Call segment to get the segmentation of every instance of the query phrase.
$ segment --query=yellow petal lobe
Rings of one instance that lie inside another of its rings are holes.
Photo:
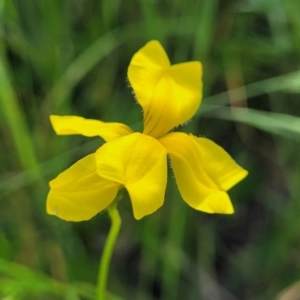
[[[235,212],[228,194],[226,192],[222,191],[213,191],[200,203],[199,203],[197,207],[194,207],[195,209],[208,213],[232,214]]]
[[[127,190],[130,196],[133,210],[134,218],[139,219],[154,212],[163,205],[167,179],[167,162],[166,158],[167,154],[165,148],[156,140],[149,136],[139,133],[134,133],[105,144],[97,150],[96,155],[98,174],[102,177],[116,182],[124,186]]]
[[[82,117],[76,116],[65,116],[51,115],[50,118],[51,123],[55,131],[59,135],[73,135],[78,134],[83,135],[89,137],[100,136],[106,141],[110,141],[125,135],[132,133],[131,128],[126,125],[121,123],[111,122],[102,122],[98,120],[86,119]]]
[[[177,132],[168,134],[159,140],[166,148],[171,160],[172,168],[173,168],[177,184],[182,197],[189,205],[195,209],[210,213],[219,213],[230,214],[234,211],[229,197],[226,191],[229,186],[235,184],[248,174],[247,172],[234,162],[234,160],[220,147],[211,141],[207,142],[207,139],[193,137],[186,134]],[[216,165],[219,168],[212,170]]]
[[[96,171],[96,163],[95,154],[91,154],[78,161],[69,168],[60,174],[53,180],[50,183],[50,191],[47,198],[47,213],[58,217],[67,221],[77,221],[88,220],[107,207],[115,198],[120,185],[116,183],[100,177]]]
[[[198,149],[200,149],[204,164],[203,165],[207,173],[217,184],[222,190],[227,191],[247,176],[248,172],[236,163],[228,153],[221,147],[212,141],[206,138],[199,138],[192,136],[191,137],[195,143],[196,142]]]
[[[144,133],[153,137],[158,138],[162,136],[175,127],[189,120],[195,113],[199,107],[202,96],[202,84],[201,80],[202,72],[202,65],[198,62],[191,62],[176,64],[171,66],[164,50],[158,41],[150,41],[133,56],[128,69],[128,77],[136,96],[138,103],[142,106],[144,113]]]

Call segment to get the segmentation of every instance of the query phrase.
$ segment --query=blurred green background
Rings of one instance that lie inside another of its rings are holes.
[[[46,214],[45,205],[49,181],[74,162],[99,147],[104,141],[95,138],[89,139],[78,136],[57,137],[50,125],[49,114],[70,114],[107,121],[123,122],[136,129],[141,127],[142,114],[132,95],[126,78],[127,68],[133,54],[151,39],[157,39],[163,44],[173,63],[199,59],[204,64],[204,98],[200,109],[192,121],[179,129],[210,138],[222,146],[243,166],[249,170],[249,176],[229,192],[236,210],[233,216],[209,215],[193,210],[182,201],[173,178],[169,176],[165,205],[156,213],[137,222],[133,217],[129,199],[123,199],[120,208],[123,224],[112,261],[108,287],[111,292],[110,299],[218,300],[263,299],[297,300],[300,294],[300,160],[299,153],[300,131],[300,2],[296,0],[184,0],[63,0],[0,0],[0,298],[8,300],[23,299],[66,299],[70,300],[93,299],[99,260],[110,224],[107,214],[100,214],[90,221],[78,223],[68,223]]]

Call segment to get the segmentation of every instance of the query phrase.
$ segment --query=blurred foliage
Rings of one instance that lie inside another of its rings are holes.
[[[189,60],[202,60],[204,67],[204,99],[197,116],[181,129],[208,137],[220,144],[243,166],[250,171],[249,177],[230,192],[236,212],[233,216],[208,215],[192,210],[181,199],[171,175],[169,179],[165,205],[158,212],[139,221],[133,219],[129,198],[124,199],[120,204],[123,226],[113,258],[108,288],[118,296],[110,295],[110,299],[201,299],[208,300],[267,299],[296,300],[299,294],[300,268],[300,188],[299,184],[300,168],[299,149],[300,115],[300,24],[299,20],[300,2],[296,0],[232,0],[228,1],[206,0],[142,0],[128,1],[46,0],[40,1],[0,0],[0,276],[0,299],[93,299],[98,263],[109,227],[109,219],[102,213],[88,222],[68,223],[45,214],[45,203],[49,181],[79,158],[97,149],[104,141],[79,137],[57,137],[49,124],[49,114],[73,114],[96,119],[124,122],[136,129],[141,127],[142,114],[132,95],[126,79],[127,68],[132,55],[149,40],[158,39],[167,50],[173,63]]]

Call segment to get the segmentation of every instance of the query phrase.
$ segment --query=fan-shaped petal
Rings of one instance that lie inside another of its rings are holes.
[[[47,198],[47,213],[68,221],[78,221],[87,220],[106,208],[115,198],[120,185],[116,183],[100,177],[96,171],[96,165],[95,154],[91,154],[78,161],[69,168],[63,172],[50,182],[50,191]]]
[[[236,163],[228,153],[221,147],[212,141],[206,138],[199,138],[192,136],[191,137],[196,144],[197,144],[197,148],[201,151],[201,155],[203,160],[203,166],[207,173],[222,190],[227,191],[247,176],[248,172]]]
[[[170,157],[176,180],[179,190],[184,200],[193,208],[210,213],[223,213],[228,214],[233,213],[233,208],[229,197],[226,191],[235,184],[246,176],[247,172],[242,168],[220,147],[211,141],[203,138],[198,138],[182,133],[177,132],[168,134],[159,140],[166,148]]]
[[[128,69],[128,77],[136,96],[138,103],[142,106],[144,113],[144,133],[153,137],[158,138],[162,136],[176,126],[185,122],[193,116],[199,107],[202,95],[202,84],[201,80],[202,72],[202,67],[200,62],[192,62],[182,63],[171,66],[164,50],[158,41],[150,41],[133,56]]]
[[[55,131],[59,135],[71,135],[80,134],[89,137],[98,136],[102,137],[106,141],[110,141],[122,136],[132,133],[131,128],[126,125],[121,123],[111,122],[104,122],[97,120],[90,119],[86,119],[82,117],[74,116],[63,116],[51,115],[50,118],[51,123]]]
[[[150,214],[157,210],[163,204],[167,178],[166,150],[158,141],[151,137],[140,133],[134,133],[105,144],[97,150],[96,155],[98,174],[102,177],[117,182],[122,185],[127,189],[131,199],[134,215],[136,219],[140,219],[146,215]]]

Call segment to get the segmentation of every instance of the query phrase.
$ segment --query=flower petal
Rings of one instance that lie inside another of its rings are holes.
[[[225,191],[227,191],[247,176],[248,172],[236,163],[228,153],[221,147],[212,141],[206,138],[198,138],[192,136],[193,139],[197,144],[201,152],[204,164],[203,165],[208,175],[217,183],[219,187]]]
[[[47,213],[68,221],[80,221],[89,219],[104,209],[113,201],[117,194],[120,185],[116,183],[100,177],[96,171],[96,165],[95,154],[91,154],[78,161],[69,168],[63,172],[50,182],[50,191],[47,200]]]
[[[140,219],[146,215],[150,214],[157,210],[163,204],[167,178],[167,167],[166,158],[167,154],[165,148],[156,140],[149,136],[139,133],[134,133],[105,144],[97,150],[96,155],[98,174],[102,177],[119,183],[125,186],[130,196],[132,204],[135,219]]]
[[[234,160],[220,147],[211,141],[203,138],[196,138],[183,133],[178,132],[169,134],[159,140],[166,148],[170,157],[176,180],[178,187],[183,198],[190,206],[196,209],[210,213],[223,213],[228,214],[233,213],[233,208],[229,197],[226,191],[235,184],[246,176],[247,172],[234,162]]]
[[[178,64],[171,66],[164,50],[158,41],[150,41],[133,56],[128,69],[128,74],[129,80],[136,95],[138,103],[141,105],[144,111],[144,133],[153,137],[158,138],[162,136],[176,126],[185,122],[193,116],[199,107],[202,95],[202,84],[201,80],[202,72],[202,67],[200,62],[190,62]]]
[[[63,116],[51,115],[50,118],[51,123],[55,131],[59,135],[72,135],[79,134],[90,137],[96,136],[100,136],[106,141],[110,141],[117,138],[131,133],[132,132],[131,128],[126,125],[121,123],[111,122],[102,122],[98,120],[86,119],[82,117],[74,116]]]

